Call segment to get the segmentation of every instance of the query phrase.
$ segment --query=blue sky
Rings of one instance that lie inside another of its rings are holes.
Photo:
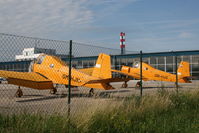
[[[199,50],[199,0],[0,0],[0,32],[27,36],[61,40],[74,40],[80,42],[89,43],[92,45],[113,48],[119,48],[119,34],[121,31],[126,33],[126,49],[130,51],[137,51],[142,50],[145,52],[153,52],[179,50]]]

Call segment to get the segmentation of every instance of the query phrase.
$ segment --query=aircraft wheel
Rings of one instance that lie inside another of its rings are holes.
[[[89,92],[89,97],[92,97],[94,94],[94,89],[92,87]]]
[[[141,84],[139,80],[136,84],[135,88],[138,89],[141,87]]]
[[[20,97],[23,96],[23,93],[20,87],[20,85],[15,95],[16,97]]]
[[[50,94],[56,94],[57,90],[56,88],[52,88],[54,89],[50,90]]]
[[[127,88],[128,86],[128,85],[125,81],[122,85],[122,88]]]

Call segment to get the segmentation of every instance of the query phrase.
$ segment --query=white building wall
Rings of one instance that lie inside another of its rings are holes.
[[[17,55],[15,56],[15,60],[19,61],[26,60],[32,60],[36,59],[39,55],[43,53],[52,55],[56,54],[56,50],[52,49],[48,49],[38,48],[24,48],[23,52],[22,50],[22,55]]]

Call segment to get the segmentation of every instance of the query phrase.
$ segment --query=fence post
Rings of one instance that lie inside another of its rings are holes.
[[[176,76],[176,80],[175,85],[176,83],[176,90],[178,94],[178,71],[177,62],[178,64],[177,59],[177,55],[175,55],[175,70]]]
[[[72,66],[71,68],[72,64],[71,61],[72,63],[72,40],[70,40],[69,45],[69,66],[68,81],[68,132],[70,132],[70,110],[71,96],[71,72]]]
[[[140,51],[140,95],[141,97],[143,92],[142,81],[142,51]]]
[[[68,104],[70,104],[71,100],[71,70],[72,66],[71,68],[72,64],[71,61],[72,63],[72,58],[71,60],[72,56],[72,40],[70,40],[69,49],[69,73],[68,77],[69,75],[68,84]]]

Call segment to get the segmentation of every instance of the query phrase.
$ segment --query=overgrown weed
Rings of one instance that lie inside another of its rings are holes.
[[[199,92],[195,91],[175,93],[171,93],[165,90],[161,90],[155,95],[146,95],[142,97],[136,96],[131,96],[133,97],[123,99],[122,101],[117,99],[111,103],[110,101],[105,104],[96,104],[90,107],[91,108],[81,109],[82,113],[73,114],[70,118],[71,121],[69,123],[67,115],[59,114],[50,115],[38,114],[27,114],[4,116],[6,115],[0,115],[0,131],[3,132],[42,132],[71,132],[71,133],[75,132],[104,133],[102,132],[113,133],[126,133],[130,132],[145,133],[158,133],[162,132],[167,133],[173,132],[196,133],[199,131]]]

